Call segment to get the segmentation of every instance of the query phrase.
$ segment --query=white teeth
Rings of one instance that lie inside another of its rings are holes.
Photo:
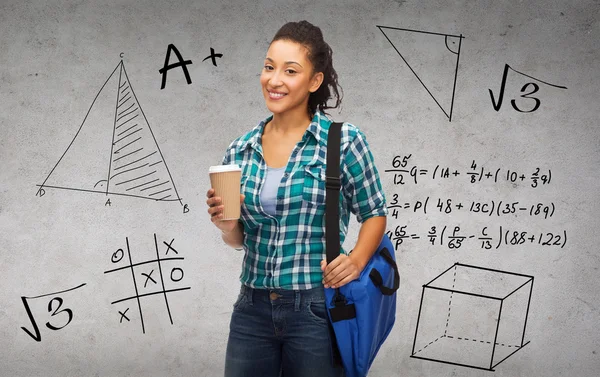
[[[286,94],[282,93],[279,93],[269,92],[270,96],[274,97],[278,97],[279,98],[284,96]]]

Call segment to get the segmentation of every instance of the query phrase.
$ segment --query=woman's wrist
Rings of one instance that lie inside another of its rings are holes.
[[[243,240],[243,229],[242,224],[238,222],[235,227],[231,231],[227,231],[220,229],[222,233],[222,238],[225,243],[235,248],[241,247]]]

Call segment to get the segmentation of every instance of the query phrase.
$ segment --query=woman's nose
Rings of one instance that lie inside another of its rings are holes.
[[[277,86],[281,85],[281,75],[279,71],[274,71],[270,77],[269,80],[269,84],[273,86]]]

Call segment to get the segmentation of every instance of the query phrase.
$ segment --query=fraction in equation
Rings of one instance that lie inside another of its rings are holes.
[[[385,173],[393,173],[393,185],[405,185],[409,180],[416,184],[420,181],[418,178],[424,176],[433,179],[445,179],[456,178],[462,175],[468,177],[470,183],[478,183],[482,181],[488,181],[496,183],[503,181],[511,183],[516,187],[516,183],[521,182],[528,178],[531,180],[530,186],[534,188],[551,183],[552,177],[552,172],[549,168],[547,172],[537,166],[533,172],[528,175],[524,173],[509,169],[504,171],[500,168],[492,169],[487,169],[483,166],[479,166],[474,159],[468,170],[462,172],[455,168],[445,167],[438,164],[432,169],[424,168],[420,166],[414,165],[409,166],[409,161],[413,154],[402,156],[395,156],[392,161],[392,169],[385,169]]]
[[[45,325],[48,329],[55,331],[62,329],[72,322],[74,317],[73,310],[65,305],[64,295],[86,285],[85,283],[75,287],[61,291],[32,297],[20,296],[29,319],[32,325],[32,331],[25,327],[20,328],[37,342],[41,342],[41,333],[38,325],[34,317],[32,307],[31,300],[35,300],[36,303],[47,305],[47,312],[40,307],[38,311],[45,311],[44,316],[48,319]],[[47,301],[41,298],[51,298]],[[43,315],[39,315],[38,318]]]
[[[163,296],[170,323],[173,324],[172,316],[167,295],[171,293],[190,289],[190,287],[181,287],[181,282],[184,277],[184,270],[177,265],[184,259],[173,246],[174,239],[167,243],[163,241],[161,246],[165,246],[162,258],[156,234],[154,234],[154,245],[156,257],[142,262],[133,263],[129,241],[126,236],[126,252],[121,247],[111,255],[111,262],[120,266],[103,272],[107,274],[120,274],[124,280],[127,274],[132,281],[134,294],[116,300],[110,303],[118,306],[117,313],[119,323],[129,323],[134,317],[134,310],[129,313],[131,300],[135,300],[143,333],[145,334],[145,327],[142,306],[142,299],[147,300],[151,297]]]
[[[465,240],[475,239],[480,242],[480,248],[488,250],[493,248],[497,249],[501,246],[514,246],[526,244],[537,244],[543,246],[552,246],[564,248],[567,241],[567,234],[566,230],[559,232],[534,232],[519,230],[511,230],[499,225],[498,236],[494,238],[488,227],[483,227],[479,235],[470,234],[461,230],[460,226],[444,226],[440,229],[436,226],[432,226],[427,233],[426,237],[432,245],[446,246],[450,249],[459,249]],[[410,233],[406,231],[407,225],[397,225],[393,231],[389,230],[385,232],[395,244],[395,251],[407,239],[420,239],[419,233]]]
[[[402,203],[399,200],[399,194],[396,193],[392,195],[392,199],[387,207],[391,212],[391,216],[398,220],[400,210],[408,210],[414,213],[421,212],[428,215],[428,211],[437,211],[440,213],[450,214],[456,211],[467,211],[473,213],[478,213],[489,217],[494,216],[500,217],[508,215],[527,214],[532,217],[540,217],[547,219],[553,216],[555,211],[555,206],[553,202],[546,204],[540,202],[529,205],[522,204],[517,201],[498,201],[492,200],[488,202],[476,201],[470,201],[465,204],[461,201],[448,198],[437,198],[437,200],[427,197],[425,199]]]

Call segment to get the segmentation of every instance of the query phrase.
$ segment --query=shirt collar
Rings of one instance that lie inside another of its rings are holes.
[[[327,139],[327,132],[332,121],[323,113],[317,110],[310,124],[307,129],[307,131],[304,135],[302,140],[305,141],[307,137],[313,137],[321,147],[325,147]],[[244,151],[248,147],[252,147],[253,149],[262,151],[262,136],[265,125],[274,117],[270,115],[251,130],[245,140],[237,145],[236,152]]]

